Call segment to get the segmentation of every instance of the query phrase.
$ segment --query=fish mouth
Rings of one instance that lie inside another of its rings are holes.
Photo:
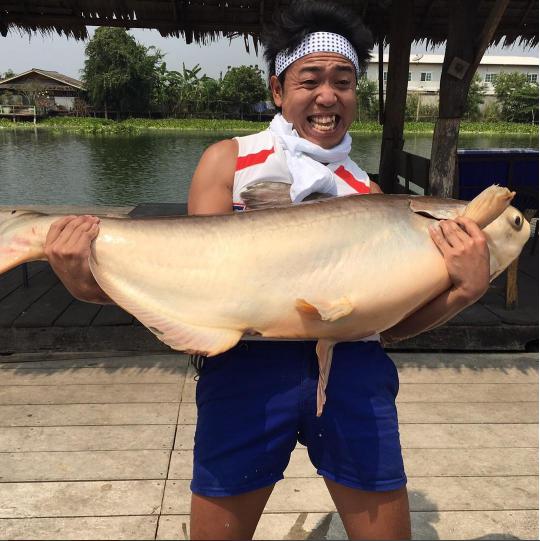
[[[329,133],[335,131],[339,125],[341,120],[340,116],[336,114],[316,114],[306,117],[312,129],[320,133]]]

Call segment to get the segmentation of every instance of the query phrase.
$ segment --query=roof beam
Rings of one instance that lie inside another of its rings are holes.
[[[521,27],[525,21],[534,3],[538,1],[539,0],[529,0],[529,2],[523,13],[518,26]]]
[[[490,12],[479,37],[476,42],[475,53],[475,57],[469,72],[470,80],[472,78],[482,58],[487,47],[492,39],[495,32],[510,1],[511,0],[496,0]]]

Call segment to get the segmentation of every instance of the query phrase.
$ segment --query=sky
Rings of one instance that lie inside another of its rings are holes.
[[[56,71],[75,78],[80,78],[84,62],[84,51],[85,43],[54,34],[43,37],[39,34],[30,36],[11,31],[6,38],[0,37],[0,75],[9,69],[19,74],[32,68]],[[258,57],[253,50],[253,44],[250,39],[250,55],[246,52],[243,38],[236,38],[232,40],[222,39],[204,46],[193,43],[187,46],[183,39],[174,37],[164,38],[155,30],[134,29],[130,32],[137,41],[147,46],[154,45],[165,54],[165,60],[168,69],[180,70],[183,62],[188,69],[199,63],[204,74],[217,79],[221,73],[225,74],[228,66],[251,65],[255,64],[264,70],[264,62],[260,50]],[[538,48],[525,48],[517,46],[512,48],[495,47],[488,49],[486,54],[528,56],[538,56]],[[412,53],[444,54],[444,47],[427,48],[421,44],[413,44]],[[96,29],[88,28],[91,34]]]

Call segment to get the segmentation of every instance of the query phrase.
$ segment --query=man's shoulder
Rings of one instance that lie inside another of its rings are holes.
[[[259,132],[243,136],[240,136],[233,138],[238,141],[239,147],[241,148],[245,146],[259,145],[263,145],[273,144],[275,140],[275,136],[268,128]]]

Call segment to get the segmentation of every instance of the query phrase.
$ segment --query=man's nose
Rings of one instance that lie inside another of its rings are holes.
[[[325,107],[329,107],[333,105],[337,102],[337,96],[331,84],[325,83],[320,85],[318,89],[318,93],[316,99],[317,104]]]

